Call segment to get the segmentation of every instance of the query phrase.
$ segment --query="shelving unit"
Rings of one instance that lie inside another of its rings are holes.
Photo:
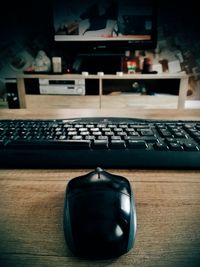
[[[21,75],[16,77],[17,81],[17,86],[18,94],[19,98],[20,108],[25,108],[27,107],[26,100],[25,79],[52,79],[56,80],[73,79],[98,79],[99,81],[98,85],[99,85],[98,92],[99,90],[98,99],[99,107],[101,110],[102,106],[103,84],[104,79],[105,80],[117,80],[115,79],[122,80],[128,79],[131,80],[156,80],[163,79],[161,80],[168,79],[180,79],[179,90],[177,108],[179,109],[183,109],[185,105],[186,95],[187,97],[188,83],[188,76],[185,74],[130,74],[110,75],[101,73],[98,75],[93,75],[87,74],[89,75],[75,74],[27,74]]]

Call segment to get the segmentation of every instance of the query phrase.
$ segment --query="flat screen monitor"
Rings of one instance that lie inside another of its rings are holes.
[[[156,0],[99,0],[95,1],[87,0],[54,0],[53,7],[54,29],[54,40],[58,42],[63,42],[70,47],[83,52],[88,50],[123,51],[130,49],[151,49],[156,47]]]

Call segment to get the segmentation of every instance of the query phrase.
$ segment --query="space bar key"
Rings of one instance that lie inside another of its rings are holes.
[[[7,147],[10,148],[20,148],[27,149],[31,148],[36,149],[73,149],[89,149],[91,144],[91,141],[89,140],[13,140],[9,142],[8,141]]]

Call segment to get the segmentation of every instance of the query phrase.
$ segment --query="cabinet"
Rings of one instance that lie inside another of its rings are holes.
[[[121,80],[131,80],[135,81],[140,80],[166,80],[170,79],[179,80],[179,89],[177,107],[179,109],[183,109],[185,105],[186,95],[187,97],[188,83],[188,76],[185,74],[124,74],[120,73],[115,75],[111,75],[100,73],[96,75],[85,74],[27,74],[21,75],[17,77],[17,86],[18,94],[19,98],[20,108],[26,108],[27,106],[26,100],[25,79],[52,79],[56,80],[75,79],[89,79],[98,80],[98,108],[105,108],[102,104],[102,100],[104,96],[103,93],[104,88],[103,87],[104,81],[108,80],[112,81]],[[82,97],[87,97],[85,96],[79,96]],[[68,96],[71,97],[73,96]]]

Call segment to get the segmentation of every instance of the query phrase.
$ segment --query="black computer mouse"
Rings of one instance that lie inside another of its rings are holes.
[[[114,258],[126,253],[133,247],[136,234],[136,212],[133,193],[129,181],[124,177],[115,175],[105,171],[98,167],[97,169],[85,175],[71,179],[66,188],[64,208],[64,232],[66,241],[68,246],[75,256],[91,259],[103,259]]]

